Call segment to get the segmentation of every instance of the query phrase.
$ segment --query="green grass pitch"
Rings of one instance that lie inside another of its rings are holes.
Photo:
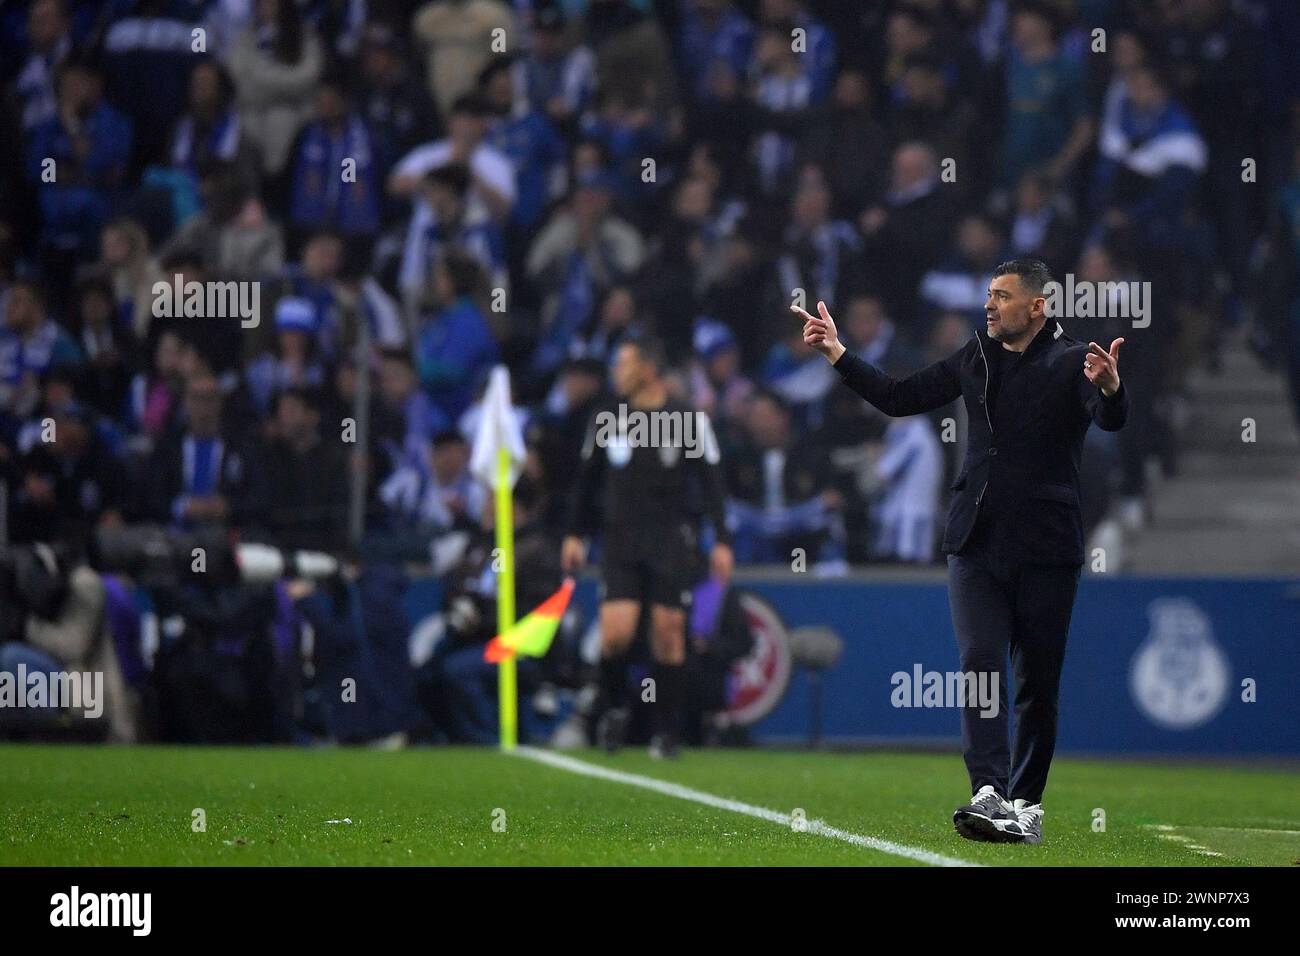
[[[433,748],[390,753],[348,749],[96,747],[0,745],[0,865],[918,865],[914,861],[743,814],[572,772],[487,749]],[[959,756],[879,753],[839,754],[759,751],[688,751],[677,763],[656,762],[637,749],[614,756],[588,752],[575,755],[584,762],[658,779],[787,814],[796,810],[843,830],[970,862],[994,865],[1292,865],[1300,861],[1300,774],[1255,769],[1057,759],[1049,787],[1042,847],[974,844],[955,835],[949,817],[968,786]],[[195,810],[203,810],[207,831],[194,832]],[[1093,828],[1097,810],[1105,812],[1105,832]]]

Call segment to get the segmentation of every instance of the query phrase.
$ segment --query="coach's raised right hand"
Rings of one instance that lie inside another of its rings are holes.
[[[819,317],[810,314],[800,307],[792,305],[791,310],[804,319],[803,337],[806,344],[823,355],[833,364],[842,356],[846,349],[839,340],[835,324],[824,302],[819,300],[818,305]]]
[[[563,572],[567,574],[579,571],[586,559],[586,548],[581,538],[576,536],[566,536],[563,540],[562,545],[561,564]]]

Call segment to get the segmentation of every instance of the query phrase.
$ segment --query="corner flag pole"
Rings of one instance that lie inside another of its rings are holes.
[[[495,484],[495,537],[500,556],[501,570],[497,577],[498,589],[498,633],[504,633],[515,624],[514,546],[511,469],[510,448],[503,441],[497,450],[497,480]],[[517,742],[517,692],[515,655],[498,663],[500,746],[502,750],[513,750]]]
[[[491,561],[497,580],[498,634],[506,634],[515,624],[515,575],[512,488],[523,471],[527,452],[519,419],[512,405],[509,372],[503,364],[492,370],[483,400],[469,465],[470,472],[491,489],[494,495],[495,545]],[[516,747],[518,723],[516,664],[513,654],[498,663],[499,730],[500,746],[504,751]]]

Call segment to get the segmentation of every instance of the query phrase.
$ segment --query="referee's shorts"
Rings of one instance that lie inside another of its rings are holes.
[[[691,606],[693,589],[702,577],[703,568],[695,543],[694,530],[687,524],[675,532],[647,534],[637,543],[615,544],[607,549],[601,564],[602,580],[600,601],[630,600],[684,610]]]

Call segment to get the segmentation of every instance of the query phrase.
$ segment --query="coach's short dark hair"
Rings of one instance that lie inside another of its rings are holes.
[[[1028,258],[1018,258],[1003,262],[996,267],[993,273],[994,277],[1012,274],[1017,275],[1026,289],[1036,295],[1042,294],[1047,284],[1054,280],[1047,264],[1042,259]]]

